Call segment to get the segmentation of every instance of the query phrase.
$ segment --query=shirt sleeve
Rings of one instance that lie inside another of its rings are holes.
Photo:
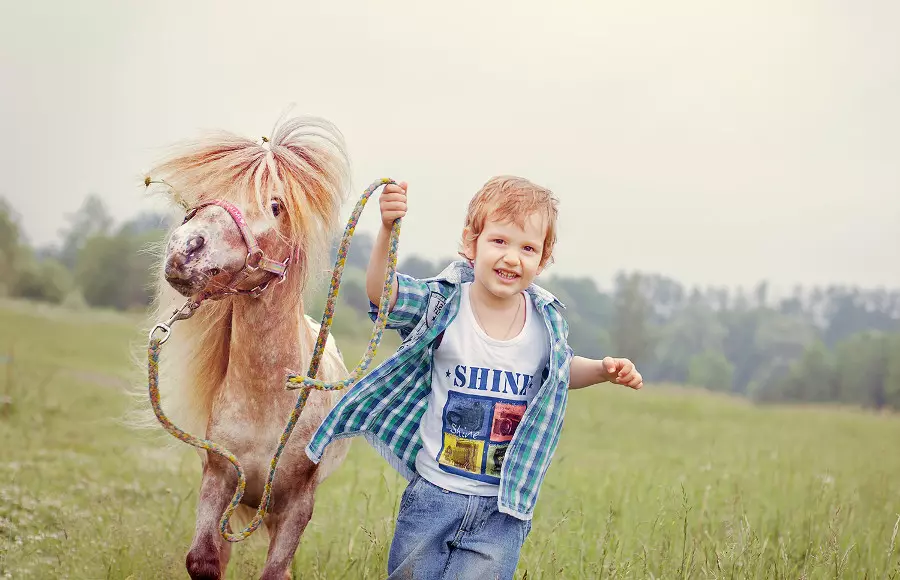
[[[425,314],[427,309],[430,290],[427,284],[423,281],[398,272],[396,276],[398,283],[398,293],[396,302],[387,319],[386,328],[396,330],[404,337],[412,331]],[[377,319],[378,305],[370,302],[369,315],[373,322]]]

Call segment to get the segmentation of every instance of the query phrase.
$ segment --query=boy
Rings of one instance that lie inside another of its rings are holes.
[[[538,492],[558,442],[568,391],[607,381],[637,389],[643,386],[641,375],[627,359],[604,358],[601,362],[572,355],[560,302],[532,282],[551,260],[556,239],[557,201],[550,191],[518,177],[496,177],[487,182],[469,203],[460,254],[466,260],[453,263],[435,278],[419,280],[398,273],[392,286],[388,327],[398,330],[403,340],[396,354],[365,377],[344,396],[313,437],[306,452],[317,462],[330,440],[362,434],[410,482],[402,496],[388,562],[389,578],[442,579],[512,578],[531,519]],[[385,186],[380,198],[382,222],[367,271],[367,290],[374,318],[383,285],[391,225],[407,211],[407,184]]]

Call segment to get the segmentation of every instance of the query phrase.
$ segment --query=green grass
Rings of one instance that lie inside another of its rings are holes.
[[[604,386],[573,393],[560,448],[542,491],[532,531],[524,547],[518,574],[530,578],[900,578],[900,538],[896,532],[900,508],[900,418],[845,409],[801,408],[760,408],[738,400],[680,389],[648,387],[638,394]],[[38,310],[20,303],[1,303],[0,312],[0,398],[0,578],[186,578],[183,562],[192,534],[199,470],[194,451],[163,433],[134,433],[120,423],[130,402],[117,385],[129,374],[128,343],[144,341],[135,316]],[[319,489],[315,513],[294,560],[296,578],[383,578],[396,507],[404,484],[363,441],[357,440],[345,465]],[[235,547],[228,578],[255,577],[264,561],[264,542],[255,536]],[[350,366],[363,351],[364,343],[341,341]]]

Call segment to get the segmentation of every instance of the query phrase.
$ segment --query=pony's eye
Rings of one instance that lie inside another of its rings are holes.
[[[282,208],[281,202],[277,200],[273,200],[271,203],[271,209],[274,217],[278,217]]]

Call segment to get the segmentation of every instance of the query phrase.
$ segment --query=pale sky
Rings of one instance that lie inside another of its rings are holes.
[[[764,278],[784,289],[801,282],[900,287],[900,1],[803,0],[596,2],[276,2],[5,2],[0,23],[0,194],[12,202],[32,243],[55,242],[66,217],[92,192],[102,196],[117,219],[124,220],[146,207],[140,175],[168,144],[216,127],[255,137],[267,135],[284,108],[333,120],[345,135],[353,161],[353,187],[345,215],[368,183],[384,175],[410,182],[410,210],[401,235],[401,254],[415,253],[432,258],[454,255],[467,200],[492,174],[517,173],[553,189],[561,200],[560,239],[553,273],[590,276],[605,285],[621,269],[664,273],[688,284],[752,285]],[[373,203],[361,227],[372,229],[378,217]]]

